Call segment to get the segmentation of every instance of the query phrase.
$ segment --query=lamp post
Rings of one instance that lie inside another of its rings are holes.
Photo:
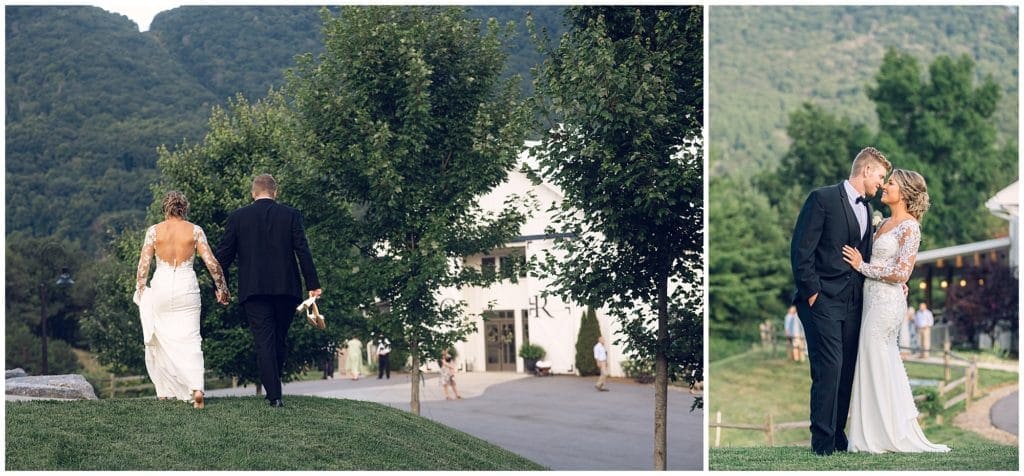
[[[47,289],[47,281],[45,280],[40,283],[41,317],[40,321],[42,337],[41,342],[41,357],[42,361],[41,370],[42,375],[48,375],[48,336]],[[59,276],[55,283],[58,286],[64,287],[74,284],[74,282],[67,267],[63,267]]]

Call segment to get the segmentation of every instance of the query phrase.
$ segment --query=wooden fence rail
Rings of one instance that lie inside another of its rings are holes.
[[[109,379],[109,388],[110,398],[115,398],[118,392],[125,392],[139,390],[154,389],[154,384],[150,381],[148,376],[143,375],[121,376],[110,374]],[[232,387],[237,387],[237,378],[232,378]],[[208,370],[204,372],[207,378],[212,373]]]

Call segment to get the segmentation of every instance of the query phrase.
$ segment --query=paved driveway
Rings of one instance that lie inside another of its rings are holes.
[[[1019,435],[1018,430],[1019,399],[1017,390],[1012,393],[1004,397],[995,403],[990,410],[990,416],[993,426],[1015,435]]]
[[[478,437],[555,470],[653,470],[653,386],[637,384],[626,379],[609,379],[610,392],[597,392],[592,385],[596,379],[569,376],[536,377],[502,373],[464,373],[456,377],[463,400],[446,401],[436,375],[428,375],[421,389],[421,415]],[[702,466],[703,410],[688,411],[694,398],[688,392],[670,389],[668,408],[668,470],[700,470]],[[289,383],[284,386],[284,393],[373,401],[404,410],[409,408],[409,376],[396,373],[390,381],[373,378],[356,381],[337,379]],[[211,390],[209,396],[237,394],[252,395],[254,388]]]

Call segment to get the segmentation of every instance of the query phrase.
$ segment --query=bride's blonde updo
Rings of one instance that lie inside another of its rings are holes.
[[[930,208],[930,201],[925,178],[916,172],[902,169],[894,169],[890,178],[900,187],[900,194],[906,205],[908,213],[920,222],[923,215]]]
[[[170,191],[165,196],[162,203],[162,210],[165,216],[184,219],[186,218],[189,206],[189,202],[183,193],[178,191]]]

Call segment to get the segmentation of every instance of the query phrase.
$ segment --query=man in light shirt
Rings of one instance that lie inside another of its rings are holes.
[[[921,349],[920,358],[928,358],[931,345],[931,337],[930,333],[931,329],[934,324],[934,318],[933,314],[928,308],[926,303],[922,302],[919,306],[919,310],[915,313],[915,325]]]
[[[600,391],[609,391],[605,386],[605,382],[608,374],[607,359],[607,353],[603,336],[599,336],[598,340],[594,347],[594,356],[600,372],[600,376],[595,386]]]

